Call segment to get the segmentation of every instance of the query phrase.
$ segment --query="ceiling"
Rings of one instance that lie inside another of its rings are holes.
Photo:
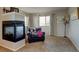
[[[65,7],[18,7],[19,9],[28,13],[42,13],[49,12],[57,10],[62,10],[67,8]]]

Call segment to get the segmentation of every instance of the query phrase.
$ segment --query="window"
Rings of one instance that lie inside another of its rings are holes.
[[[28,26],[29,18],[28,16],[25,16],[25,26]]]
[[[50,16],[46,16],[46,26],[49,26],[50,24]]]
[[[42,16],[39,18],[39,22],[40,26],[45,26],[45,16]]]
[[[40,16],[39,19],[39,26],[49,26],[50,24],[50,16]]]

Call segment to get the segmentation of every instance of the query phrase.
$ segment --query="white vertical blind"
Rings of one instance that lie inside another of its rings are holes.
[[[25,16],[25,26],[28,26],[29,21],[29,17],[27,16]]]
[[[46,26],[50,26],[50,16],[46,16]]]

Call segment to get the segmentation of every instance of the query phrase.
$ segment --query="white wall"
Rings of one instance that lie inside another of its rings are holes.
[[[39,27],[39,15],[37,14],[35,15],[33,15],[33,26],[35,27]]]
[[[2,9],[4,8],[0,7],[0,14],[4,14],[3,13]]]
[[[29,17],[29,26],[32,27],[34,26],[33,21],[33,14],[30,14]]]
[[[67,31],[68,29],[67,35],[73,43],[78,50],[79,50],[79,20],[77,16],[77,8],[72,7],[71,9],[70,7],[68,11],[70,15],[70,21],[67,27]]]
[[[55,26],[52,27],[54,31],[54,35],[57,36],[64,36],[65,35],[64,31],[65,33],[64,29],[65,30],[64,22],[63,19],[65,15],[67,10],[60,10],[62,11],[58,11],[56,12],[55,10],[53,17],[54,15],[53,24]],[[51,26],[52,26],[52,25],[51,24]]]

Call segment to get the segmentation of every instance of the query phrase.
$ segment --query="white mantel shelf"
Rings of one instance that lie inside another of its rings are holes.
[[[15,12],[8,12],[10,13],[5,13],[0,15],[10,15],[15,14],[23,16],[25,15]]]
[[[25,21],[25,16],[19,13],[15,12],[9,12],[11,13],[6,13],[1,15],[1,19],[6,21],[7,20],[14,20]]]

